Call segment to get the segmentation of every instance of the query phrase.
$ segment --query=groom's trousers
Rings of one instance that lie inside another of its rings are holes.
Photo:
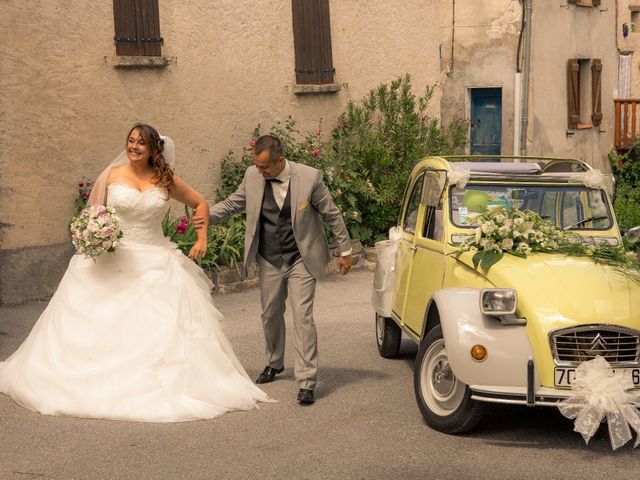
[[[267,363],[271,368],[280,369],[284,367],[285,340],[285,323],[284,316],[286,299],[289,297],[295,333],[295,348],[297,355],[294,365],[294,377],[300,388],[315,389],[318,361],[316,328],[313,318],[313,308],[316,280],[309,272],[300,258],[291,265],[283,264],[280,268],[276,267],[258,255],[260,290],[261,288],[262,322],[266,344]]]

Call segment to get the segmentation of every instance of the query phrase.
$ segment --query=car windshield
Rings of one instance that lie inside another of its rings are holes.
[[[528,209],[537,212],[542,218],[565,230],[606,230],[612,227],[612,216],[603,191],[592,189],[579,185],[539,185],[517,184],[475,184],[471,182],[462,189],[452,186],[450,190],[451,220],[453,224],[462,227],[469,226],[468,215],[475,212],[482,212],[487,206],[500,205],[524,210]]]

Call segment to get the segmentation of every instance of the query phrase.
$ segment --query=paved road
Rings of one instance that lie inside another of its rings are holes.
[[[630,444],[613,453],[603,428],[587,447],[570,423],[554,410],[519,407],[496,408],[474,433],[463,436],[448,436],[432,430],[423,423],[413,397],[412,370],[416,347],[406,342],[399,359],[385,360],[377,356],[370,303],[371,272],[359,270],[344,277],[334,276],[319,285],[316,307],[321,362],[316,404],[308,408],[296,405],[290,355],[281,378],[264,389],[280,403],[265,405],[255,411],[231,413],[214,420],[173,424],[150,424],[42,416],[23,409],[0,394],[0,479],[306,479],[618,479],[637,478],[640,467],[640,450],[633,450]],[[251,378],[256,377],[263,367],[258,290],[215,296],[218,307],[226,316],[224,327]],[[18,308],[0,308],[0,359],[10,355],[22,340],[46,304],[36,303]],[[293,351],[289,342],[287,352]]]

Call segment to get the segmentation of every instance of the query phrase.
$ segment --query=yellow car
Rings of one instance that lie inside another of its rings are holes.
[[[622,241],[605,179],[609,179],[581,161],[568,159],[493,157],[428,157],[417,164],[410,175],[399,221],[391,284],[387,287],[388,307],[374,300],[378,352],[386,359],[397,355],[402,333],[419,344],[414,373],[415,398],[428,425],[445,433],[461,433],[473,429],[490,403],[553,406],[569,395],[578,364],[602,355],[616,370],[627,369],[636,387],[640,387],[640,284],[622,270],[598,264],[588,258],[554,253],[531,253],[524,257],[505,255],[487,270],[473,264],[474,251],[459,253],[463,242],[476,234],[471,221],[473,214],[494,206],[533,211],[562,230],[576,234],[586,244],[621,245]],[[373,287],[385,282],[390,272],[377,269]],[[640,399],[640,388],[631,391]],[[630,231],[638,238],[638,226]]]

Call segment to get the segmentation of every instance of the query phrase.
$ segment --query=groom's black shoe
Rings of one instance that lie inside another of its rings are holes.
[[[273,381],[276,375],[283,372],[284,368],[278,369],[273,368],[267,365],[261,374],[260,374],[255,383],[260,384],[268,383]]]
[[[315,399],[314,398],[314,391],[310,389],[300,389],[298,393],[297,400],[299,404],[310,404],[314,403]]]

